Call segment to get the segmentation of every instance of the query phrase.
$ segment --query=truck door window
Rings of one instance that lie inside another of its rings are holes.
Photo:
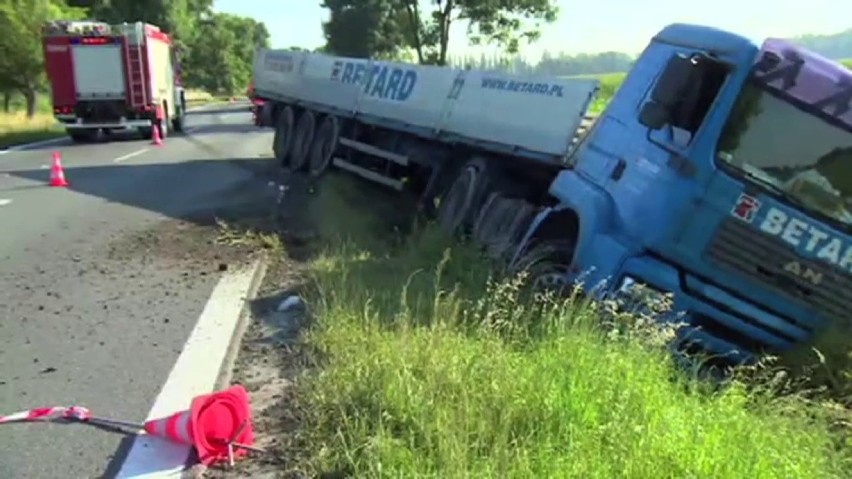
[[[702,125],[722,86],[729,72],[727,65],[716,62],[707,61],[695,67],[703,69],[695,87],[687,90],[685,95],[675,107],[672,113],[671,124],[673,128],[683,130],[693,137]]]

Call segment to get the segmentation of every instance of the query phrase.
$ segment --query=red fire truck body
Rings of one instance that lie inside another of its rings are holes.
[[[180,84],[177,61],[171,38],[157,27],[143,22],[115,25],[90,21],[59,21],[46,24],[43,29],[43,43],[46,71],[51,85],[54,114],[74,141],[92,140],[100,131],[108,133],[117,130],[137,129],[144,138],[151,138],[154,128],[158,129],[161,137],[165,137],[170,126],[180,132],[183,128],[185,109],[184,91]]]

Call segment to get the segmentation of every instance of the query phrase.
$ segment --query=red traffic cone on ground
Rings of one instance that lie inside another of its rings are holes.
[[[207,465],[245,455],[254,443],[254,433],[251,421],[251,411],[248,394],[242,386],[237,385],[225,390],[194,398],[189,409],[164,418],[147,421],[144,429],[148,434],[165,438],[173,442],[194,446],[201,463]]]
[[[52,162],[51,169],[49,186],[54,187],[66,187],[70,185],[66,180],[61,162],[61,154],[56,150],[52,155]]]
[[[152,131],[152,145],[159,146],[163,145],[162,139],[160,135],[160,130],[158,126],[154,125]]]

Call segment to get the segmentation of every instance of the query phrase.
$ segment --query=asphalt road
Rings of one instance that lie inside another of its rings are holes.
[[[124,238],[169,218],[185,217],[227,201],[228,192],[247,181],[259,181],[256,171],[242,166],[270,150],[270,134],[250,126],[246,103],[211,107],[188,116],[188,134],[170,136],[160,148],[140,139],[124,139],[77,146],[66,141],[0,154],[0,415],[47,405],[82,405],[103,416],[142,422],[150,409],[217,280],[217,271],[188,271],[184,262],[155,255],[110,256],[107,251],[135,246]],[[80,425],[33,423],[0,425],[0,478],[77,478],[102,477],[109,463],[114,467],[128,444],[121,435]],[[46,187],[52,151],[60,151],[70,189]]]

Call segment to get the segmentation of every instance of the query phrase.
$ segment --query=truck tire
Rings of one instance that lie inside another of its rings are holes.
[[[449,234],[465,233],[470,228],[475,215],[478,214],[483,195],[488,189],[488,168],[486,162],[481,159],[474,159],[466,163],[459,171],[449,189],[441,197],[438,209],[438,222],[442,229]]]
[[[181,91],[180,95],[180,105],[176,108],[177,114],[172,120],[172,128],[175,132],[184,133],[186,110],[185,95],[185,91]]]
[[[327,171],[332,161],[335,150],[337,149],[339,137],[339,122],[335,116],[330,115],[324,118],[311,146],[309,161],[309,174],[314,177],[319,177]]]
[[[306,110],[301,114],[296,126],[292,151],[289,163],[290,169],[295,172],[303,170],[307,162],[308,157],[314,137],[316,128],[316,118],[313,112]]]
[[[167,116],[160,120],[156,122],[156,126],[159,130],[160,138],[161,140],[165,140],[169,133],[169,121]]]
[[[532,290],[540,292],[551,291],[558,295],[569,294],[574,285],[569,279],[575,244],[572,240],[547,240],[549,241],[533,242],[527,245],[516,260],[508,268],[509,274],[513,276],[525,271],[528,275],[526,282]]]
[[[172,129],[176,132],[180,133],[184,132],[185,120],[185,110],[182,106],[177,114],[172,120]]]
[[[292,146],[293,140],[294,119],[295,115],[293,109],[288,106],[281,111],[276,122],[273,140],[273,153],[275,158],[279,163],[282,168],[287,166]]]

